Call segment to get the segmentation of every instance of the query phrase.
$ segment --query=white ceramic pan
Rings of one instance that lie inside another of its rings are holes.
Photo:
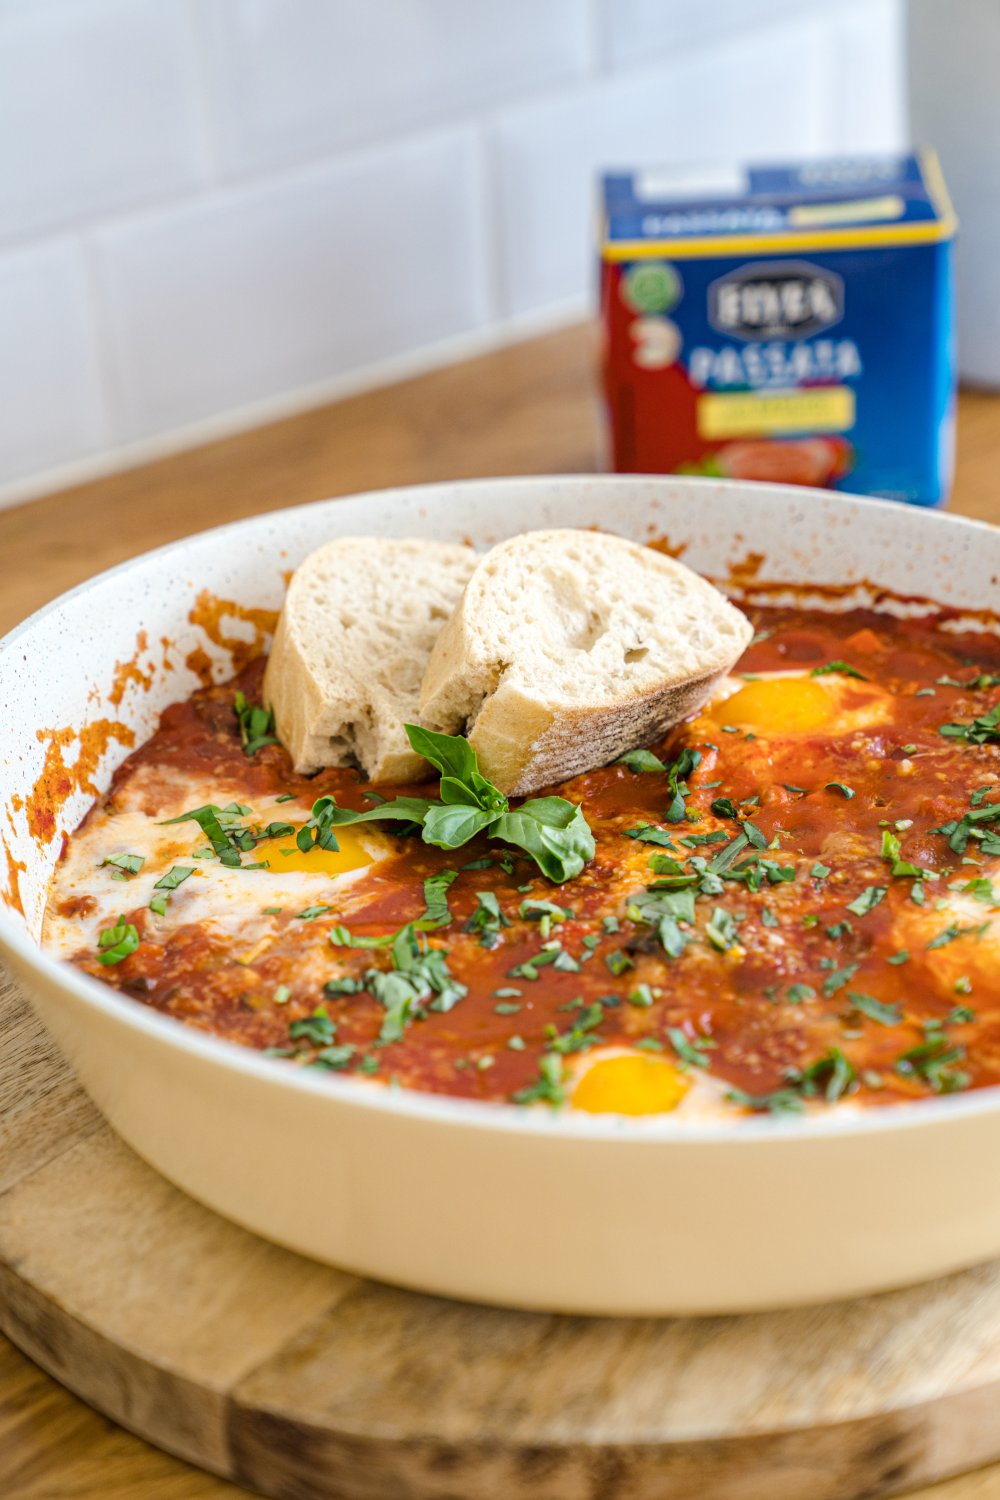
[[[873,1111],[701,1124],[558,1114],[428,1096],[299,1071],[184,1027],[48,958],[36,947],[46,887],[65,830],[72,830],[128,750],[122,738],[149,736],[161,709],[199,685],[183,660],[192,651],[208,652],[220,681],[233,669],[229,646],[252,635],[261,617],[219,610],[205,594],[251,611],[279,606],[285,572],[316,545],[336,535],[378,532],[492,543],[517,531],[547,526],[603,526],[639,540],[666,535],[693,567],[719,577],[752,553],[763,554],[760,578],[840,583],[870,579],[893,590],[978,609],[998,604],[1000,531],[941,514],[795,488],[677,479],[574,477],[483,481],[386,492],[282,511],[195,536],[104,574],[39,612],[0,643],[0,829],[24,906],[0,905],[0,948],[89,1093],[117,1131],[149,1162],[204,1203],[261,1234],[322,1260],[406,1286],[495,1303],[584,1313],[649,1314],[739,1311],[844,1296],[911,1282],[1000,1254],[1000,1091],[994,1089]],[[148,687],[119,665],[134,660],[141,631],[155,669]],[[46,775],[55,829],[42,828],[32,792]]]

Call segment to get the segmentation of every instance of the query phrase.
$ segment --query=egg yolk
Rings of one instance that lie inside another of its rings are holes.
[[[294,834],[270,841],[260,847],[259,858],[267,858],[270,873],[278,875],[289,872],[334,876],[366,866],[374,861],[375,856],[369,851],[358,832],[348,827],[335,830],[339,849],[326,849],[315,846],[305,854],[297,846]]]
[[[778,732],[807,732],[821,727],[830,721],[832,706],[830,696],[819,683],[808,678],[773,678],[749,682],[732,695],[712,707],[711,714],[721,724],[731,725],[765,735]]]
[[[575,1108],[594,1113],[612,1113],[634,1116],[668,1112],[676,1108],[689,1088],[689,1081],[666,1059],[635,1054],[614,1056],[593,1063],[582,1076],[572,1095],[572,1103]]]

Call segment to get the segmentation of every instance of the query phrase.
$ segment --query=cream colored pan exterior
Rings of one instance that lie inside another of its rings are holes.
[[[599,525],[640,540],[665,535],[693,567],[716,576],[760,553],[759,579],[875,584],[975,610],[1000,605],[1000,531],[950,516],[799,488],[687,479],[570,477],[481,481],[388,491],[274,513],[189,538],[100,576],[39,612],[0,642],[0,832],[20,873],[24,913],[0,905],[0,949],[91,1096],[121,1136],[152,1165],[204,1203],[262,1235],[327,1262],[413,1288],[506,1305],[599,1314],[723,1313],[835,1298],[912,1282],[1000,1254],[1000,1090],[988,1090],[876,1111],[702,1124],[557,1114],[388,1090],[361,1080],[317,1077],[185,1028],[38,952],[43,897],[63,832],[75,827],[93,796],[80,790],[57,810],[57,836],[46,843],[31,836],[25,810],[51,741],[37,732],[117,721],[146,738],[162,708],[198,685],[183,663],[190,650],[208,651],[222,680],[232,660],[189,616],[204,593],[253,609],[280,605],[284,573],[317,544],[341,534],[423,535],[487,545],[523,529]],[[148,690],[132,678],[115,704],[116,665],[133,659],[140,630],[159,664],[163,637],[175,670],[158,666]],[[99,791],[128,750],[112,737],[93,778]],[[242,639],[247,621],[226,617],[221,634]]]

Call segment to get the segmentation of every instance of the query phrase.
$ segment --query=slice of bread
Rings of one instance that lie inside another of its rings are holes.
[[[428,764],[411,750],[402,724],[417,721],[420,684],[434,640],[456,605],[478,557],[468,546],[367,536],[336,539],[314,551],[297,567],[286,594],[264,679],[264,701],[274,712],[278,736],[290,753],[296,770],[306,774],[328,766],[360,765],[372,779],[399,782],[416,780],[428,774]]]
[[[703,705],[716,681],[732,667],[751,639],[752,628],[743,614],[706,580],[669,556],[610,534],[573,530],[527,532],[497,546],[480,560],[452,617],[437,638],[423,682],[419,703],[424,722],[449,732],[465,732],[478,755],[482,772],[507,794],[522,795],[607,763],[630,748],[646,745]]]

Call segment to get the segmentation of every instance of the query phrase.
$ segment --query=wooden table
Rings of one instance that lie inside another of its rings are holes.
[[[598,408],[595,395],[593,337],[588,329],[571,329],[116,476],[0,513],[0,546],[5,578],[0,604],[0,633],[56,594],[107,566],[198,529],[262,511],[365,488],[479,475],[592,471],[599,466]],[[88,1409],[42,1373],[0,1336],[0,1494],[7,1500],[221,1500],[246,1493],[154,1450]],[[967,392],[960,401],[957,481],[952,509],[1000,524],[1000,397]],[[1000,1500],[999,1465],[911,1495],[913,1500]]]

